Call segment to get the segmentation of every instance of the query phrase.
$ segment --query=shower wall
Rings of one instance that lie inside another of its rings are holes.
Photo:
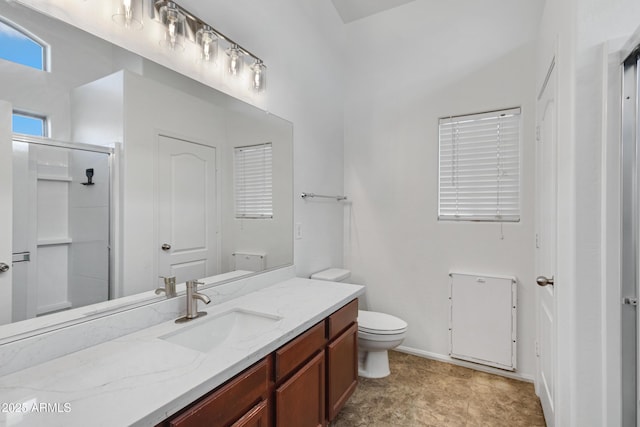
[[[13,322],[49,313],[107,300],[109,293],[109,160],[107,154],[18,142],[14,142],[14,253],[29,253],[29,261],[14,263],[13,291],[14,295]],[[88,185],[87,169],[93,169],[92,185]]]

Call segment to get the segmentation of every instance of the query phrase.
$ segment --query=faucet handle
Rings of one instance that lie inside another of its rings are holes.
[[[159,278],[163,279],[165,284],[166,285],[170,284],[174,284],[175,286],[176,278],[175,276],[159,276]]]
[[[186,282],[187,286],[188,285],[197,287],[197,285],[203,285],[206,283],[196,280],[191,280]]]
[[[165,286],[162,288],[157,288],[154,292],[158,295],[163,292],[164,292],[168,299],[169,298],[177,296],[176,287],[176,277],[174,276],[164,277],[166,276],[159,276],[159,278],[163,278]]]

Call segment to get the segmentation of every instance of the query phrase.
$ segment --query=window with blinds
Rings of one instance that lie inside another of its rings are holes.
[[[520,157],[521,113],[520,108],[439,119],[439,203],[438,220],[450,220],[516,222],[520,220]]]
[[[273,218],[272,177],[273,158],[271,142],[258,145],[239,147],[234,148],[234,166],[235,212],[236,218]]]

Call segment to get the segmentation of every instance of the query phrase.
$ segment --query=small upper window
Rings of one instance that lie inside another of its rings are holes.
[[[47,137],[47,121],[46,117],[23,113],[15,112],[14,110],[12,117],[12,131],[16,133],[43,137]]]
[[[45,70],[46,64],[45,58],[46,56],[46,49],[44,45],[21,29],[19,29],[4,21],[0,20],[0,58],[41,70]]]

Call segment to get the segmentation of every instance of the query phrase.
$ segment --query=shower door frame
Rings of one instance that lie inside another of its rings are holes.
[[[640,358],[638,334],[640,330],[637,302],[640,295],[640,110],[640,46],[636,46],[622,62],[621,119],[621,132],[620,161],[621,172],[620,235],[620,291],[622,307],[620,313],[621,374],[620,380],[621,394],[621,422],[622,426],[633,425],[640,425],[640,413],[638,409],[638,399],[640,395],[638,376],[640,369]]]
[[[107,280],[108,284],[107,295],[107,300],[111,300],[117,296],[117,285],[114,280],[117,276],[116,271],[116,260],[114,254],[113,242],[115,241],[114,213],[118,206],[113,205],[117,198],[114,193],[117,189],[117,185],[113,185],[116,178],[115,169],[116,167],[114,155],[118,150],[111,147],[105,146],[63,141],[47,138],[13,133],[11,141],[14,142],[25,143],[31,145],[36,145],[97,153],[106,154],[109,174],[108,187],[108,201],[109,205],[108,214],[108,240],[107,244],[108,252],[108,267]],[[11,228],[13,231],[13,219]]]

